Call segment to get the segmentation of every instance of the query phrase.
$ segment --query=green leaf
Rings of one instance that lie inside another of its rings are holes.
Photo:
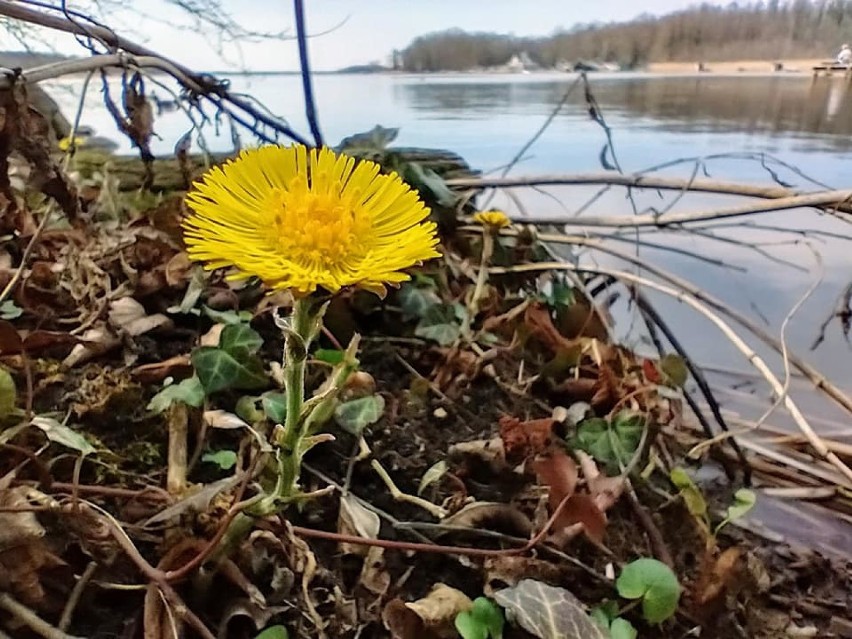
[[[406,181],[419,191],[424,191],[431,196],[442,206],[452,207],[460,197],[448,187],[442,177],[436,172],[429,168],[424,168],[415,162],[408,162],[405,167],[404,176]]]
[[[574,288],[564,281],[557,280],[552,282],[550,291],[546,294],[545,299],[547,303],[551,308],[566,307],[573,305],[575,300]]]
[[[734,496],[734,503],[729,506],[726,512],[726,517],[716,528],[714,534],[718,534],[721,529],[729,523],[745,516],[756,504],[756,495],[753,491],[746,489],[738,489]]]
[[[335,408],[334,415],[335,420],[343,429],[358,437],[365,427],[378,421],[382,416],[385,406],[385,399],[380,395],[372,395],[340,404]]]
[[[630,563],[624,567],[616,583],[619,595],[627,599],[642,599],[643,616],[648,623],[657,624],[671,617],[676,611],[681,591],[677,577],[669,567],[656,559],[648,558],[641,558]]]
[[[611,639],[636,639],[638,635],[638,632],[630,622],[624,618],[618,617],[613,620],[609,628]]]
[[[343,139],[335,149],[339,152],[344,152],[349,155],[361,157],[365,156],[370,157],[383,153],[387,148],[397,137],[399,130],[398,128],[388,128],[377,125],[373,129],[361,133],[357,133]]]
[[[502,639],[503,631],[505,620],[502,610],[499,606],[490,599],[486,597],[479,597],[473,601],[472,615],[483,624],[487,628],[488,636],[492,639]]]
[[[237,357],[222,349],[214,347],[201,347],[194,350],[191,356],[192,363],[204,389],[209,394],[226,389],[243,389],[247,390],[265,387],[269,384],[261,362],[256,357],[243,355]]]
[[[235,311],[233,310],[219,311],[202,304],[202,312],[208,317],[216,323],[230,325],[243,324],[248,322],[252,319],[252,315],[250,311]]]
[[[282,625],[277,625],[264,629],[262,632],[255,636],[255,639],[289,639],[289,635],[287,629]]]
[[[16,385],[10,373],[4,368],[0,367],[0,418],[4,418],[12,413],[15,409],[17,393],[16,389]]]
[[[23,314],[23,310],[19,307],[11,300],[4,300],[0,306],[0,319],[10,320],[18,318]]]
[[[314,354],[314,358],[320,361],[324,362],[333,366],[341,363],[344,359],[345,355],[345,351],[334,349],[317,349]]]
[[[178,401],[193,407],[200,407],[203,403],[205,397],[205,393],[200,380],[197,376],[193,376],[178,383],[169,385],[152,397],[147,406],[147,409],[155,413],[161,413],[167,409],[176,401]]]
[[[202,461],[216,464],[223,470],[228,470],[234,467],[237,461],[237,455],[235,451],[229,450],[217,450],[219,451],[205,453],[202,457]]]
[[[440,460],[433,465],[424,473],[419,484],[417,494],[420,495],[428,486],[437,481],[446,473],[449,467],[448,463],[444,460]]]
[[[455,342],[460,336],[460,326],[455,308],[451,305],[434,305],[428,308],[415,329],[416,336],[432,340],[443,346],[448,346]]]
[[[433,306],[441,305],[441,300],[433,287],[418,286],[412,283],[404,283],[401,286],[397,295],[405,319],[415,318],[423,318],[426,314],[427,310]]]
[[[667,354],[661,358],[659,365],[659,369],[664,375],[667,382],[676,387],[683,387],[686,383],[689,373],[685,361],[678,354]]]
[[[455,627],[463,639],[488,639],[489,632],[487,627],[469,611],[462,611],[456,615],[454,622]]]
[[[606,612],[600,606],[593,609],[589,614],[591,619],[600,626],[603,630],[609,630],[610,624],[611,623],[610,618]]]
[[[286,404],[286,396],[283,392],[271,391],[263,394],[261,400],[263,409],[268,419],[274,423],[281,424],[285,423],[287,409]]]
[[[52,442],[57,443],[77,451],[83,455],[87,455],[96,452],[96,450],[81,433],[76,431],[52,418],[41,417],[39,416],[33,418],[30,423],[44,432],[48,439]]]
[[[610,423],[604,419],[595,417],[584,420],[577,427],[576,446],[589,453],[597,460],[608,464],[627,463],[639,446],[645,425],[645,420],[644,416],[633,411],[624,410],[615,415]]]
[[[234,408],[234,413],[245,422],[252,424],[264,419],[265,413],[257,407],[261,399],[256,396],[250,396],[246,395],[238,399]]]
[[[583,421],[578,425],[576,438],[577,446],[591,455],[599,461],[610,463],[616,460],[613,453],[612,444],[609,435],[609,423],[604,419],[596,417],[592,417]]]
[[[263,344],[263,339],[258,333],[245,324],[230,324],[225,327],[221,333],[218,347],[233,356],[238,358],[247,355],[252,355],[256,353]]]
[[[684,469],[675,466],[670,473],[670,479],[675,486],[679,489],[680,494],[690,513],[695,517],[707,518],[707,505],[703,495],[698,487],[689,476]]]

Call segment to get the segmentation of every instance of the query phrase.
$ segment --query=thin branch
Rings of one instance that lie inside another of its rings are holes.
[[[323,147],[323,139],[319,127],[317,111],[314,98],[307,42],[303,0],[293,0],[296,24],[298,48],[300,61],[300,69],[304,95],[306,115],[316,147]]]

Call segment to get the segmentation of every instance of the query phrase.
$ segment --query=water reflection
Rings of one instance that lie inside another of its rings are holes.
[[[813,78],[798,76],[766,77],[720,77],[598,76],[591,78],[594,95],[611,118],[623,118],[633,126],[674,132],[763,134],[772,137],[816,139],[834,150],[852,149],[852,98],[847,80],[840,78]],[[492,82],[451,80],[439,78],[416,81],[398,85],[398,97],[414,110],[440,113],[443,118],[462,119],[480,117],[484,113],[504,113],[508,111],[541,114],[551,111],[573,79],[570,75],[555,81],[552,77],[538,82],[495,78]],[[584,118],[585,114],[582,90],[576,90],[573,102],[574,108],[566,109],[563,117]]]

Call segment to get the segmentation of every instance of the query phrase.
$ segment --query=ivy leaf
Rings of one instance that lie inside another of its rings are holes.
[[[263,339],[258,333],[245,324],[228,324],[221,333],[218,347],[234,357],[238,357],[255,354],[263,344]]]
[[[83,456],[96,452],[96,450],[81,433],[76,431],[52,418],[43,417],[37,416],[32,419],[30,424],[42,430],[49,440],[80,452]]]
[[[171,406],[174,402],[178,401],[193,407],[200,407],[204,401],[205,393],[201,382],[197,376],[193,376],[178,383],[167,386],[151,398],[146,408],[151,411],[158,414],[163,412]]]
[[[453,305],[445,305],[441,304],[429,307],[418,324],[414,331],[416,336],[432,340],[443,346],[448,346],[455,342],[460,336],[460,327],[456,310]]]
[[[373,395],[341,403],[335,409],[334,416],[336,423],[355,436],[359,436],[365,427],[378,421],[382,416],[385,406],[385,399],[380,395]]]
[[[581,602],[567,590],[549,585],[532,579],[522,579],[516,586],[504,589],[494,593],[494,600],[505,609],[508,617],[528,632],[542,639],[608,639],[602,629],[587,615]]]
[[[268,380],[264,372],[262,364],[256,357],[247,357],[244,353],[236,357],[224,349],[213,347],[201,347],[194,350],[190,358],[204,389],[209,394],[226,389],[257,389],[268,385]]]
[[[262,394],[261,402],[264,412],[267,418],[274,423],[280,424],[284,424],[286,417],[287,410],[286,405],[286,396],[283,392],[272,391]]]
[[[599,461],[609,464],[627,463],[629,459],[636,451],[639,445],[645,425],[645,417],[639,413],[633,411],[623,410],[614,416],[611,423],[604,419],[595,417],[584,420],[578,426],[576,440],[576,445]]]
[[[404,176],[406,181],[419,191],[425,191],[433,197],[435,201],[442,206],[450,207],[454,205],[459,196],[450,189],[442,177],[431,168],[425,168],[416,162],[408,162],[405,167]]]
[[[401,286],[398,293],[398,299],[403,312],[404,319],[419,318],[423,318],[430,307],[441,305],[441,299],[432,287],[417,286],[411,283],[406,283]]]
[[[681,590],[677,577],[669,567],[656,559],[648,558],[641,558],[626,565],[622,571],[616,583],[619,595],[627,599],[642,599],[643,616],[648,623],[657,624],[671,617],[676,611],[680,596]]]
[[[219,451],[205,453],[202,457],[202,461],[216,464],[223,470],[228,470],[234,467],[237,461],[237,455],[235,451],[229,450],[217,450]]]

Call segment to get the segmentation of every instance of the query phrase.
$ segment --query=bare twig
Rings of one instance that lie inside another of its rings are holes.
[[[17,620],[45,639],[80,639],[66,633],[52,626],[43,620],[30,609],[19,602],[7,593],[0,593],[0,607]]]

